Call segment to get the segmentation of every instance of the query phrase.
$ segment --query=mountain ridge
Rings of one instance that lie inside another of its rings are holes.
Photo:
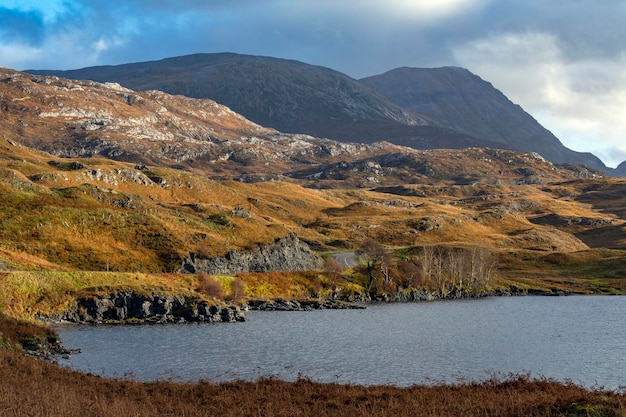
[[[491,173],[492,180],[524,182],[543,182],[557,179],[602,176],[598,171],[556,167],[542,158],[518,159],[515,152],[501,150],[496,152],[476,147],[440,153],[442,160],[455,159],[465,162],[443,165],[429,161],[435,154],[385,142],[369,144],[347,143],[295,134],[286,134],[257,125],[226,107],[211,100],[174,96],[156,90],[134,91],[116,84],[64,79],[54,76],[40,76],[3,69],[0,73],[0,125],[4,138],[65,158],[101,157],[143,165],[152,165],[176,168],[207,175],[214,179],[233,179],[248,182],[262,181],[272,179],[291,180],[322,188],[343,186],[368,187],[374,185],[388,185],[475,176]]]
[[[451,123],[433,109],[411,107],[411,103],[395,102],[396,98],[393,94],[377,91],[371,84],[385,74],[357,80],[331,69],[286,59],[226,53],[214,54],[195,54],[152,61],[111,66],[91,67],[67,71],[29,70],[33,74],[54,75],[77,79],[92,79],[99,82],[114,81],[134,90],[156,89],[197,98],[209,98],[225,105],[256,123],[288,133],[301,133],[347,142],[374,143],[382,140],[418,149],[488,147],[538,152],[554,163],[584,164],[614,175],[619,171],[608,168],[592,154],[575,152],[567,148],[551,133],[489,83],[463,68],[463,73],[471,79],[482,81],[482,96],[498,98],[498,112],[488,113],[495,105],[478,107],[485,110],[482,123],[472,103],[459,101],[464,106],[461,110],[475,115],[461,123]],[[503,112],[515,123],[490,129],[483,127],[501,121]],[[506,132],[531,132],[512,140],[508,139],[498,130]],[[492,121],[484,120],[485,115],[491,116]],[[467,125],[474,123],[475,129],[469,129]],[[431,68],[417,70],[430,72]]]
[[[597,169],[607,170],[606,166],[597,158],[589,153],[576,152],[568,149],[548,130],[541,125],[518,105],[513,103],[500,91],[491,84],[468,70],[460,67],[422,68],[401,67],[376,76],[369,77],[358,80],[391,100],[408,109],[425,115],[441,125],[477,137],[487,138],[520,151],[534,151],[554,163],[581,163]]]

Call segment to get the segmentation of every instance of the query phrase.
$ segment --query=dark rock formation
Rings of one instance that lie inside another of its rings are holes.
[[[238,307],[210,305],[206,302],[179,295],[174,296],[155,293],[149,294],[139,294],[133,291],[122,291],[114,293],[78,299],[74,308],[60,315],[50,316],[36,316],[39,320],[56,323],[60,322],[87,323],[97,324],[102,323],[177,323],[194,322],[230,322],[245,321],[245,316]]]
[[[193,254],[183,261],[181,272],[193,273],[203,271],[209,274],[219,274],[234,275],[241,272],[293,271],[313,270],[322,268],[322,261],[313,254],[307,244],[299,240],[294,232],[283,238],[277,239],[274,243],[267,245],[259,245],[250,251],[232,251],[221,257],[216,257],[208,259],[199,259]]]
[[[275,311],[309,311],[323,309],[364,309],[365,307],[361,305],[338,300],[313,300],[309,301],[285,300],[279,299],[277,300],[258,300],[248,302],[248,307],[252,310]]]

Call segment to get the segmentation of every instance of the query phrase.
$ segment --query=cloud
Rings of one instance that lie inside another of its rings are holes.
[[[571,59],[563,51],[563,43],[554,34],[525,32],[527,33],[499,33],[454,47],[454,56],[459,64],[466,67],[488,81],[531,114],[556,135],[567,146],[574,150],[594,153],[611,166],[619,164],[626,153],[626,142],[623,137],[626,130],[626,76],[623,71],[626,66],[626,52],[615,56]]]
[[[200,52],[232,52],[294,59],[335,69],[354,77],[374,75],[400,66],[427,67],[449,65],[464,66],[491,82],[540,121],[572,149],[594,152],[613,165],[622,157],[626,82],[621,74],[626,63],[623,40],[626,36],[626,4],[621,0],[605,0],[599,7],[596,0],[557,1],[533,0],[364,0],[357,2],[328,0],[37,0],[3,0],[0,9],[0,64],[15,69],[65,69],[143,61]]]
[[[44,35],[43,26],[43,16],[40,12],[34,11],[27,11],[17,10],[0,7],[0,43],[7,45],[13,43],[36,43],[40,42]]]

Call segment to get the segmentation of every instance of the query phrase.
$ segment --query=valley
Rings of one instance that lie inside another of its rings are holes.
[[[180,273],[205,271],[218,276],[230,268],[210,269],[207,264],[226,263],[237,253],[241,262],[249,251],[258,250],[261,258],[245,260],[245,266],[221,280],[226,287],[238,273],[277,273],[302,284],[280,284],[286,289],[257,293],[248,282],[247,298],[328,296],[337,287],[348,288],[341,297],[392,297],[401,288],[435,285],[432,273],[426,271],[423,248],[435,248],[441,254],[478,249],[488,252],[495,272],[479,291],[537,290],[541,291],[619,293],[624,291],[626,181],[580,165],[555,165],[536,153],[487,148],[416,150],[384,142],[371,144],[343,143],[296,134],[284,134],[253,123],[213,101],[172,96],[157,91],[135,92],[116,85],[39,76],[5,70],[0,86],[3,113],[0,143],[1,231],[0,261],[6,277],[21,271],[103,271],[110,274],[170,274],[176,282]],[[392,276],[380,269],[380,260],[346,270],[337,277],[343,284],[331,284],[322,262],[329,254],[356,251],[372,241],[391,257]],[[287,259],[302,242],[303,253],[317,253],[318,261],[299,261],[279,272],[268,258]],[[419,270],[420,281],[407,284],[403,263]],[[273,255],[272,243],[293,235],[295,240]],[[455,278],[448,279],[440,294],[456,292]],[[195,290],[188,278],[182,278],[179,291]],[[23,305],[15,311],[34,311],[35,305]],[[383,278],[385,286],[373,284]]]
[[[348,135],[336,140],[311,136],[313,132],[265,127],[208,98],[191,98],[148,89],[138,92],[111,82],[83,81],[0,69],[0,358],[4,381],[22,381],[28,373],[29,392],[67,392],[65,403],[83,407],[82,397],[94,397],[90,389],[111,394],[117,404],[89,405],[94,409],[123,409],[140,400],[159,410],[164,406],[154,398],[205,398],[207,385],[116,381],[73,372],[15,353],[28,349],[43,357],[55,352],[56,336],[39,322],[69,321],[108,324],[243,321],[239,308],[295,309],[336,308],[378,301],[418,301],[516,295],[626,294],[626,179],[598,164],[582,165],[587,156],[555,161],[531,149],[522,149],[465,133],[405,110],[377,96],[394,121],[382,119],[366,105],[337,123],[335,132],[368,132],[361,142]],[[296,403],[330,389],[344,391],[344,405],[369,404],[367,398],[392,410],[391,398],[418,395],[464,396],[487,397],[507,413],[522,409],[509,393],[512,387],[522,387],[532,400],[549,395],[546,406],[569,411],[572,397],[618,410],[623,409],[623,394],[602,395],[553,381],[535,381],[519,376],[467,385],[405,389],[328,385],[302,380],[287,386],[271,378],[254,383],[208,384],[226,404],[260,391],[269,390],[271,399],[288,392]],[[319,135],[330,137],[331,130],[314,119],[310,125],[320,127]],[[339,92],[364,88],[346,80]],[[10,383],[1,390],[17,400],[23,393],[9,390]],[[350,263],[334,261],[342,254],[349,254]],[[78,415],[76,410],[64,409],[59,415]],[[333,404],[335,400],[327,396],[323,404]],[[558,147],[558,156],[571,154]],[[42,394],[45,405],[52,398]]]

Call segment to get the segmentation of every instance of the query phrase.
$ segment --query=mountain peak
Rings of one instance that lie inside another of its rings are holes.
[[[397,68],[380,75],[357,80],[332,69],[279,58],[225,53],[195,54],[148,62],[65,71],[33,71],[33,73],[53,75],[77,79],[89,79],[102,82],[112,81],[134,90],[156,90],[197,98],[209,98],[230,108],[256,123],[288,133],[300,133],[347,142],[374,143],[382,140],[419,149],[485,147],[537,152],[553,163],[583,164],[607,172],[611,171],[596,156],[573,151],[565,147],[555,136],[488,82],[464,68],[450,66],[438,68]]]
[[[498,143],[503,147],[523,151],[535,151],[554,163],[575,163],[584,164],[597,169],[607,170],[606,166],[597,158],[590,154],[578,153],[567,148],[549,131],[542,126],[519,106],[513,103],[490,83],[466,69],[457,67],[427,68],[408,68],[407,67],[359,80],[364,84],[372,88],[394,102],[410,110],[424,115],[430,118],[441,126],[459,131],[477,138],[488,139]]]

